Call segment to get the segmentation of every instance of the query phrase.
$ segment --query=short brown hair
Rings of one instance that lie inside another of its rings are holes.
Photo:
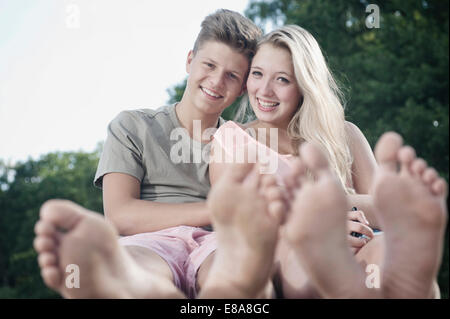
[[[201,24],[201,30],[195,42],[193,51],[194,55],[206,41],[215,41],[223,43],[229,46],[238,52],[243,54],[250,60],[252,59],[256,51],[257,42],[262,35],[262,30],[258,27],[249,19],[241,15],[240,13],[225,9],[219,9],[214,13],[207,16]]]

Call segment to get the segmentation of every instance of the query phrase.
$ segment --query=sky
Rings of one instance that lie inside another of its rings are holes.
[[[57,151],[93,151],[98,143],[105,140],[108,124],[121,110],[143,108],[157,108],[166,104],[169,98],[167,89],[183,81],[187,75],[185,67],[186,57],[194,42],[203,18],[220,8],[224,8],[244,13],[249,0],[168,0],[162,1],[140,0],[0,0],[0,159],[10,164],[31,158],[38,159],[41,154]]]

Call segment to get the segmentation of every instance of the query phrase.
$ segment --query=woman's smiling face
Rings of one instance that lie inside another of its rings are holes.
[[[254,112],[259,120],[281,128],[287,128],[290,121],[298,109],[302,95],[301,94],[295,76],[291,54],[287,49],[274,46],[270,44],[263,44],[258,50],[253,59],[247,83],[247,88],[250,101]]]

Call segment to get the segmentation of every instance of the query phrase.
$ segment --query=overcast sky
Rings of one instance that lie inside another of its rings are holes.
[[[98,142],[105,140],[108,123],[123,109],[156,108],[165,104],[169,98],[167,89],[184,80],[186,76],[185,61],[205,16],[220,8],[225,8],[244,13],[249,0],[168,0],[164,1],[142,0],[0,0],[0,159],[10,162],[25,160],[30,156],[36,159],[42,154],[54,151],[92,151]]]

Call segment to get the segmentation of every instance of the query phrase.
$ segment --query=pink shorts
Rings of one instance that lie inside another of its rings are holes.
[[[216,249],[216,237],[214,233],[198,227],[182,226],[178,226],[159,231],[139,234],[119,238],[119,243],[124,246],[137,246],[147,248],[153,251],[163,258],[168,264],[173,274],[174,284],[190,298],[195,298],[197,293],[196,288],[196,283],[197,271],[206,258]]]

